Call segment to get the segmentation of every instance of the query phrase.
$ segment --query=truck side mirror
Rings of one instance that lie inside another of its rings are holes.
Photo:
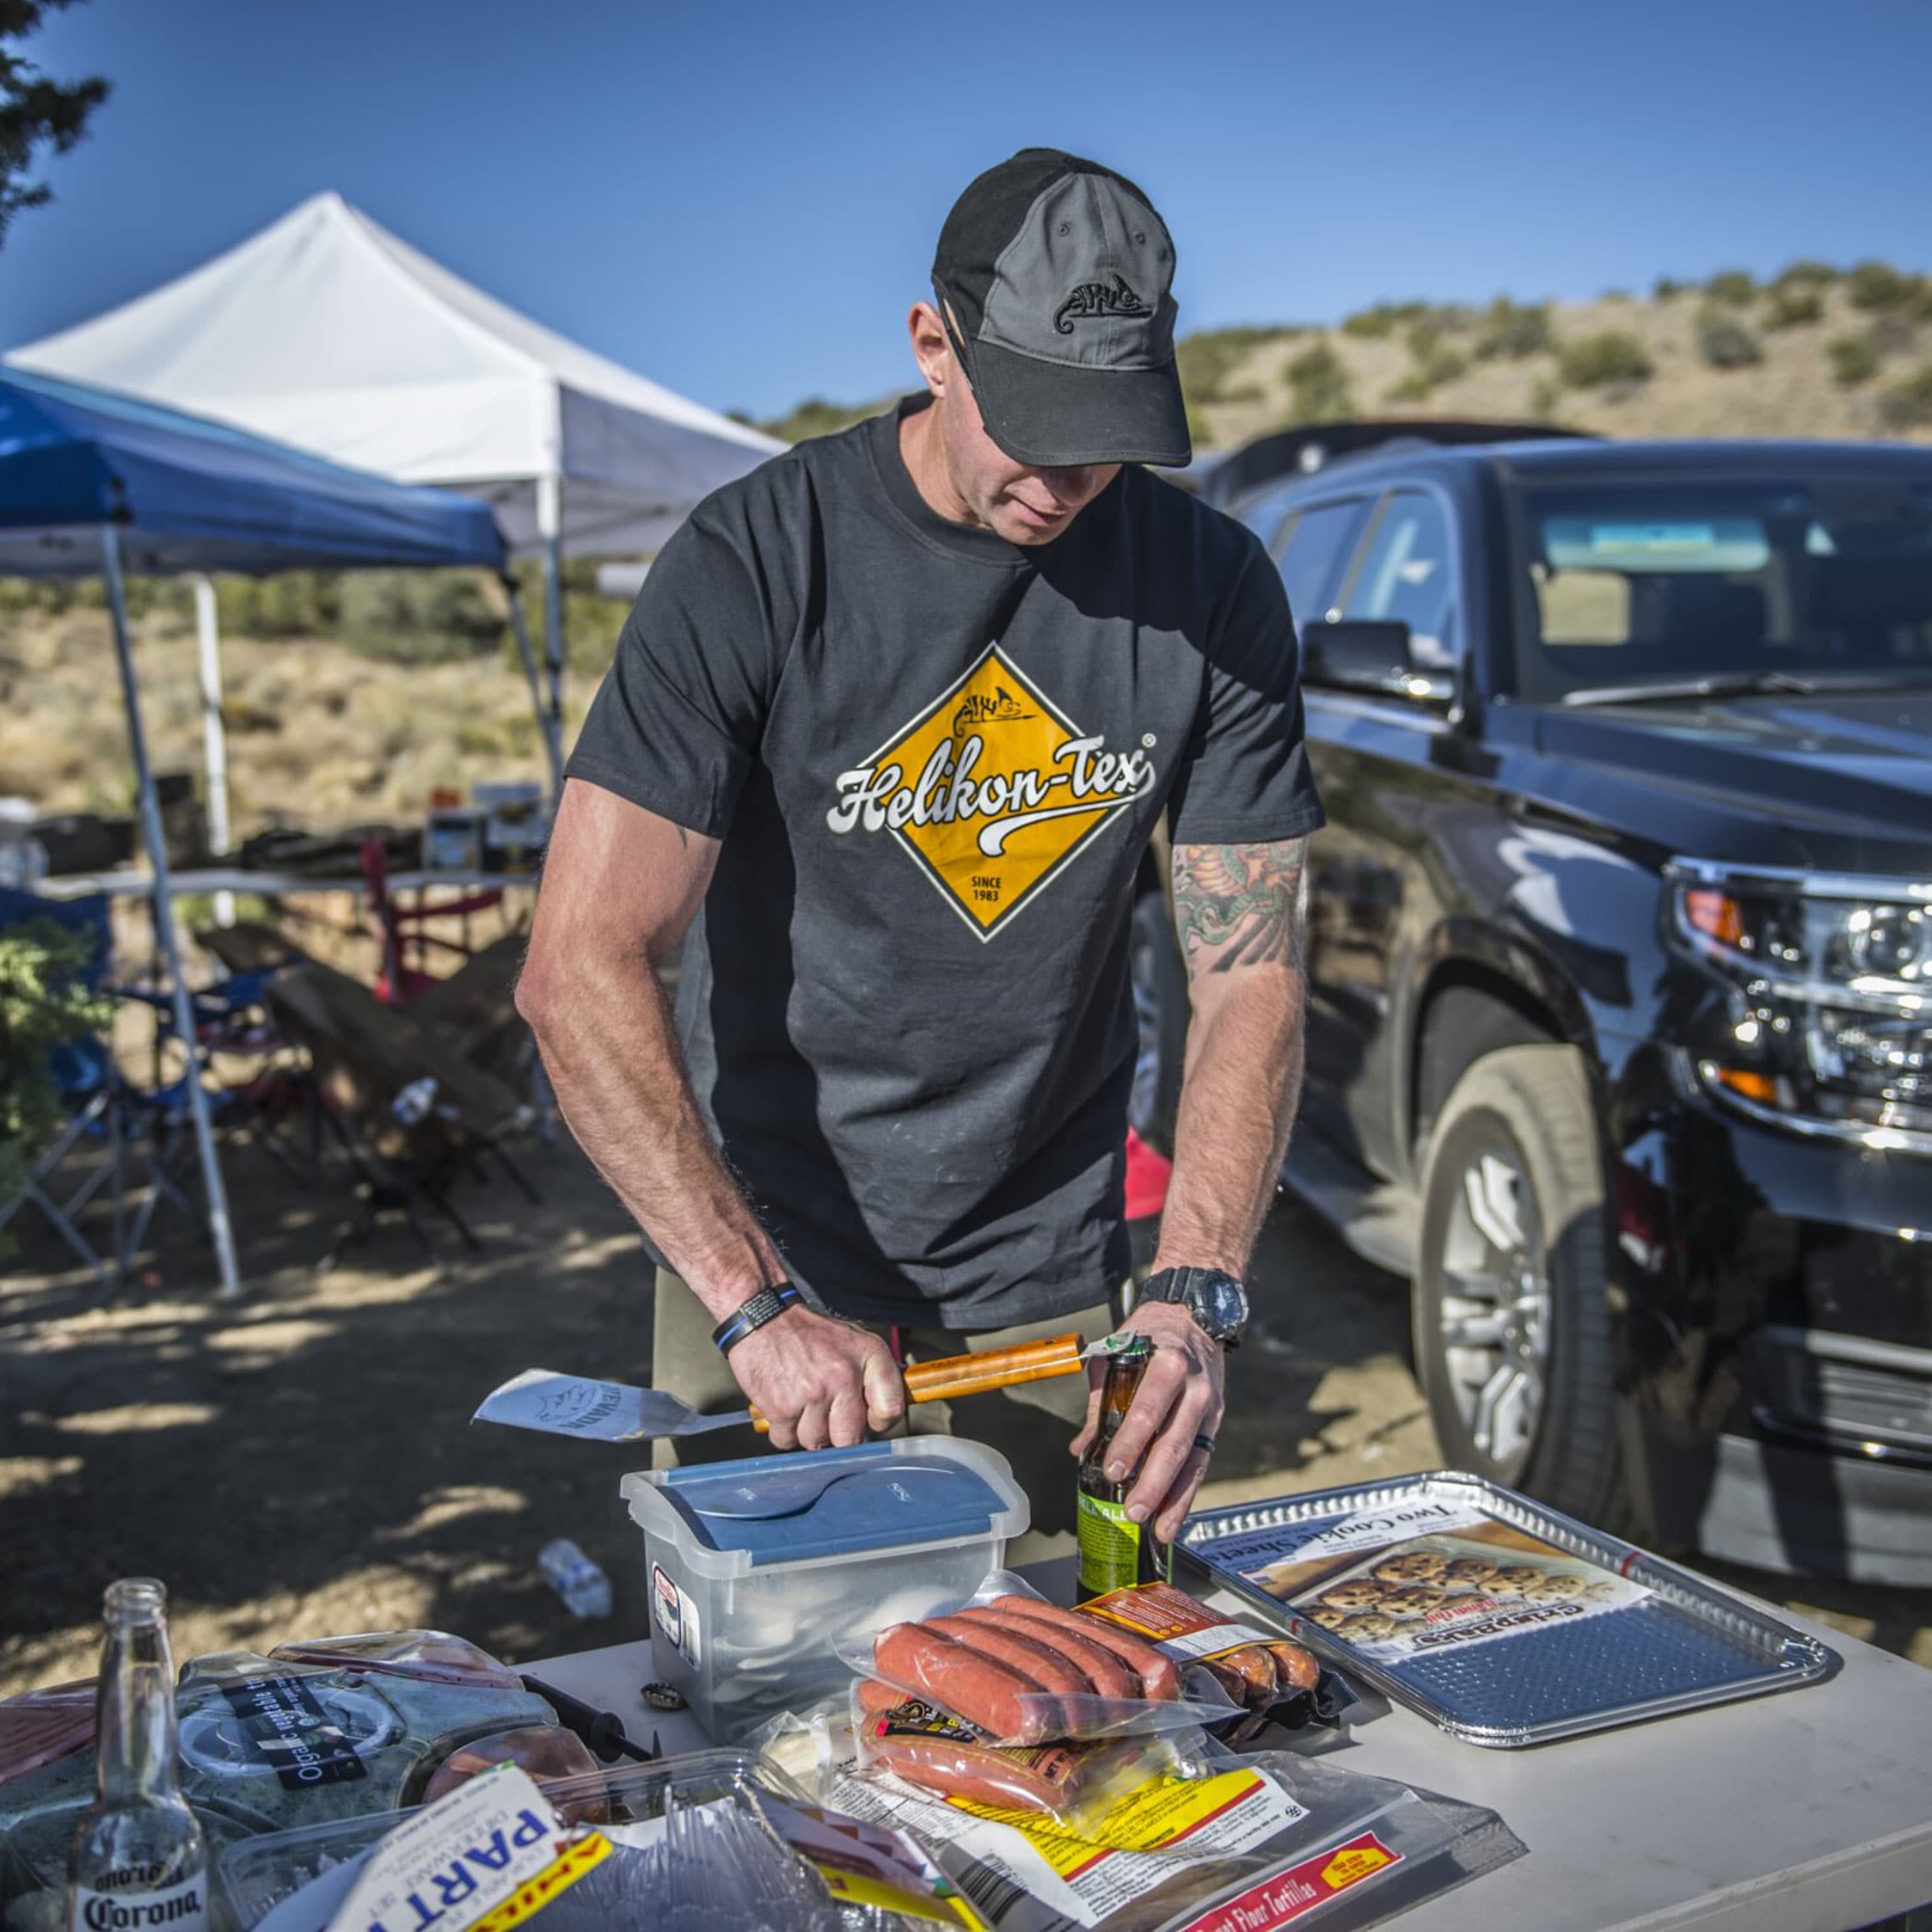
[[[1310,686],[1334,688],[1430,702],[1447,702],[1454,696],[1454,680],[1438,670],[1420,666],[1414,662],[1409,625],[1397,621],[1345,620],[1309,623],[1301,631],[1303,683]]]

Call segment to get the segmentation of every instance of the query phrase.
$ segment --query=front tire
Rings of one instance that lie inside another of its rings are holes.
[[[1573,1046],[1543,1044],[1506,1047],[1482,1056],[1459,1079],[1434,1124],[1424,1168],[1422,1220],[1413,1306],[1416,1366],[1442,1447],[1450,1463],[1529,1493],[1585,1521],[1603,1521],[1616,1487],[1614,1357],[1606,1294],[1609,1246],[1601,1152],[1585,1060]]]

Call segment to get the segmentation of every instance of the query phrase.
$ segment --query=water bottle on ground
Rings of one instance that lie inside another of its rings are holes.
[[[209,1907],[209,1854],[202,1826],[181,1794],[177,1784],[175,1684],[163,1585],[151,1579],[132,1579],[111,1584],[105,1594],[105,1640],[97,1691],[96,1801],[75,1829],[69,1857],[68,1932],[142,1932],[156,1927],[169,1932],[205,1932]]]
[[[580,1618],[609,1617],[613,1609],[612,1588],[608,1576],[573,1540],[560,1537],[543,1547],[537,1559],[542,1573],[573,1616]]]

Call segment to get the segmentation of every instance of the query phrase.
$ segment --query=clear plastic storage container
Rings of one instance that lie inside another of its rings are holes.
[[[832,1649],[839,1638],[860,1638],[969,1595],[1030,1520],[1027,1503],[1003,1456],[984,1445],[940,1437],[916,1437],[809,1454],[777,1455],[624,1476],[621,1490],[645,1536],[655,1675],[685,1696],[701,1727],[718,1744],[736,1739],[786,1709],[800,1709],[845,1688],[851,1676]]]

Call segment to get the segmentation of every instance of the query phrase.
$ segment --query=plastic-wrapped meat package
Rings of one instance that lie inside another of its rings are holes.
[[[913,1832],[997,1932],[1060,1932],[1105,1923],[1108,1932],[1266,1932],[1311,1916],[1363,1927],[1394,1912],[1519,1855],[1524,1849],[1493,1812],[1438,1803],[1399,1785],[1284,1752],[1239,1757],[1203,1739],[1181,1774],[1156,1772],[1069,1825],[1055,1819],[957,1798],[944,1800],[854,1759],[826,1768],[820,1784],[824,1803]]]

